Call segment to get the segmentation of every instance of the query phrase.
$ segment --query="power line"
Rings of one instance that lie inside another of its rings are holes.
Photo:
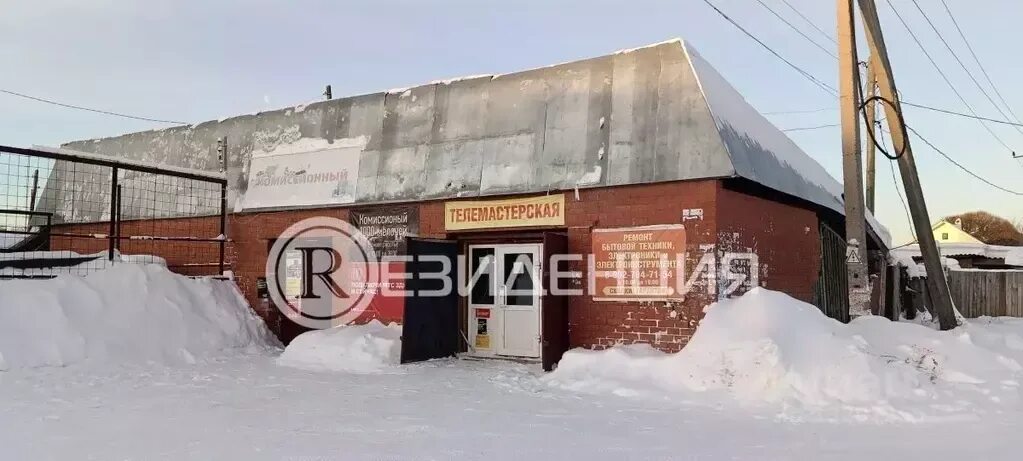
[[[977,179],[995,188],[1014,195],[1023,196],[1023,192],[1016,191],[997,185],[975,173],[953,159],[947,154],[918,133],[915,129],[907,125],[905,127],[915,135],[919,139],[929,146],[929,147],[959,168]]]
[[[796,8],[786,0],[781,0],[785,5],[793,11],[801,18],[813,28],[823,36],[832,42],[837,46],[837,41],[829,34],[820,28],[812,21]]]
[[[904,19],[894,7],[890,0],[886,1],[915,42],[947,84],[974,116],[989,133],[1005,147],[1011,150],[984,122],[984,117],[979,116],[942,71]],[[783,57],[762,41],[739,24],[708,0],[702,0],[730,23],[786,64],[831,95],[837,97],[837,91]],[[915,130],[907,125],[904,125],[906,129],[910,130],[922,141],[946,159],[962,170],[979,180],[997,189],[1016,195],[1023,195],[1023,193],[1011,190],[997,185],[975,173],[953,159],[924,138]],[[797,131],[818,129],[839,126],[839,124],[832,124],[781,130],[785,131]],[[913,106],[958,115],[966,115],[921,105],[912,104]],[[1000,122],[1002,123],[1013,124],[1012,122]]]
[[[985,129],[1001,144],[1008,150],[1012,150],[991,128],[987,126],[973,108],[966,100],[947,76],[941,69],[902,16],[892,3],[891,0],[886,0],[886,2],[907,31],[911,37],[927,58],[935,69],[957,97],[978,120]]]
[[[912,236],[916,239],[915,231],[912,224],[911,215],[907,203],[899,186],[898,176],[894,166],[895,162],[889,161],[888,163],[891,174],[893,185],[904,211],[904,215],[906,219]]]
[[[827,128],[838,127],[842,124],[825,124],[823,125],[801,127],[782,129],[780,130],[783,132],[804,131],[822,129]],[[878,121],[881,122],[885,122],[885,118]]]
[[[819,49],[833,58],[838,59],[837,55],[823,46],[819,44],[783,17],[773,9],[761,0],[756,0],[763,8],[767,9],[770,13],[808,41]]]
[[[987,81],[1005,107],[1013,117],[1011,118],[1019,123],[1019,117],[1013,112],[1011,107],[1006,101],[1000,92],[976,54],[972,46],[963,32],[945,0],[941,0],[945,10],[949,16],[951,20],[974,60],[981,70]]]
[[[1009,119],[1010,118],[1000,106],[999,106],[958,56],[926,13],[922,8],[917,0],[912,0],[917,9],[953,57],[985,97],[996,109],[1004,118]],[[1017,131],[1023,134],[1023,131],[1016,127]]]
[[[916,237],[908,205],[900,188],[896,172],[894,166],[895,162],[891,161],[888,162],[894,188],[902,205],[904,212],[911,234],[915,239]],[[882,146],[887,146],[884,135],[885,131],[886,131],[879,120],[877,123],[880,133],[879,134]]]
[[[975,114],[972,115],[953,111],[920,104],[903,101],[899,101],[904,105],[943,113],[953,115],[985,121],[1019,127],[1023,127],[1023,123],[1019,123],[1002,120],[979,116]]]
[[[951,115],[955,115],[974,119],[979,121],[986,130],[1004,147],[1008,150],[1013,151],[989,126],[982,122],[986,121],[1013,126],[1019,129],[1019,127],[1023,127],[1023,123],[1018,123],[1019,118],[1015,118],[1015,114],[1013,114],[1016,122],[1001,120],[980,116],[966,100],[946,75],[941,70],[933,58],[926,49],[901,15],[892,4],[890,0],[886,0],[889,5],[900,21],[921,50],[941,76],[949,87],[950,87],[964,105],[968,108],[972,115],[934,107],[921,104],[917,104],[904,101],[899,101],[903,104],[914,107],[943,113]],[[825,33],[795,7],[785,0],[780,0],[795,12],[816,30],[826,36],[833,41],[829,35]],[[800,111],[786,111],[768,112],[764,115],[777,114],[790,114],[807,113],[822,112],[826,110],[837,110],[837,108],[824,108],[819,109]],[[747,32],[743,28],[743,32],[745,32],[760,43],[761,45],[767,47],[761,41]],[[792,24],[786,21],[775,13],[774,15],[793,28]],[[1006,118],[1010,118],[999,108],[996,104],[996,109]],[[814,41],[809,39],[805,34],[799,33],[805,38],[815,45],[818,45]],[[816,82],[816,79],[808,75],[804,75]],[[955,53],[949,47],[949,51],[955,56]],[[716,8],[715,8],[721,15],[725,14]],[[757,1],[763,5],[762,0],[757,0]],[[735,22],[730,20],[734,25],[738,26]],[[820,128],[828,127],[826,126],[821,126]],[[917,0],[913,0],[915,4]],[[706,0],[704,1],[711,4]],[[774,11],[769,9],[769,11]],[[786,63],[791,64],[786,61]],[[928,21],[930,23],[929,18]],[[944,42],[943,37],[942,40]]]
[[[786,64],[833,96],[837,96],[835,89],[825,84],[783,57],[762,41],[744,28],[708,0],[702,0],[730,23]],[[886,0],[900,21],[934,67],[953,91],[970,111],[973,115],[988,131],[992,136],[1008,149],[1012,150],[983,122],[986,118],[979,116],[942,71],[910,28],[904,19],[893,6],[890,0]],[[910,130],[925,143],[959,168],[978,179],[998,189],[1017,195],[1023,194],[997,185],[978,175],[957,162],[921,136],[907,125],[905,127]],[[831,124],[808,127],[801,127],[782,130],[788,132],[810,130],[839,126],[841,124]],[[921,105],[902,102],[907,105],[959,115],[967,115]],[[1014,124],[1011,122],[997,121],[1001,123]]]
[[[837,97],[838,93],[834,88],[819,80],[806,71],[797,66],[782,56],[754,35],[740,25],[716,6],[708,0],[702,0],[709,6],[730,23],[759,44],[773,55],[826,92],[830,95]]]
[[[1019,123],[1003,120],[980,116],[968,114],[921,104],[900,100],[901,105],[957,116],[1012,126],[1023,127],[1023,123]],[[777,111],[773,112],[764,112],[763,115],[780,114],[790,114],[813,113],[840,109],[836,107],[823,108],[808,110]]]
[[[13,96],[53,105],[68,108],[98,113],[113,116],[131,119],[154,122],[183,125],[188,124],[183,122],[151,118],[120,113],[81,106],[70,104],[60,102],[4,89],[0,89],[0,93],[4,93]]]
[[[800,114],[817,113],[821,112],[838,110],[838,107],[829,107],[825,108],[806,110],[799,110],[781,111],[763,112],[762,115],[770,115],[793,114]]]
[[[819,129],[842,126],[839,124],[827,124],[825,125],[813,126],[782,129],[783,132],[803,131]]]

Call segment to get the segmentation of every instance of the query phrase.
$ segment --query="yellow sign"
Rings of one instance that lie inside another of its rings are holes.
[[[481,201],[454,201],[445,203],[445,230],[457,230],[539,226],[563,226],[565,222],[565,202],[564,193],[544,196],[516,199]]]
[[[490,339],[489,335],[477,335],[475,338],[475,347],[481,349],[490,349]]]

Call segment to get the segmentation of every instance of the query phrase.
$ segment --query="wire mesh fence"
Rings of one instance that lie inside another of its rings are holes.
[[[226,180],[222,174],[160,166],[96,155],[55,149],[26,149],[0,146],[0,277],[51,277],[63,274],[85,275],[121,263],[147,263],[164,264],[173,271],[187,275],[218,275],[223,273],[226,238]]]

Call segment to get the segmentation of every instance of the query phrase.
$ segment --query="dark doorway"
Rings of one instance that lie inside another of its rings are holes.
[[[560,284],[556,287],[552,286],[551,273],[555,271],[563,273],[567,271],[567,261],[559,260],[555,256],[568,254],[567,234],[546,232],[543,236],[543,259],[542,282],[544,288],[541,315],[541,356],[542,366],[545,371],[552,371],[569,347],[568,310],[568,301],[565,295],[550,294],[553,288],[566,289],[568,280],[560,276],[555,282]]]
[[[453,356],[458,352],[460,336],[458,310],[459,294],[455,283],[447,283],[448,292],[441,295],[428,293],[445,289],[445,283],[442,274],[452,282],[457,272],[458,246],[455,241],[425,239],[409,237],[407,241],[407,253],[410,258],[406,265],[406,271],[410,277],[406,283],[406,290],[410,292],[405,301],[401,351],[401,363],[406,363]],[[445,264],[439,258],[446,258],[449,273],[443,274]]]

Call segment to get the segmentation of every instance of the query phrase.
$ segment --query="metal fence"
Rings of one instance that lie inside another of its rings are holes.
[[[55,149],[34,148],[29,149],[0,146],[0,278],[34,278],[70,274],[83,275],[121,263],[164,263],[173,271],[187,275],[219,275],[225,271],[227,181],[222,174],[147,164],[103,156]]]
[[[821,220],[819,228],[821,247],[820,252],[821,258],[818,279],[814,287],[814,304],[827,316],[843,322],[849,322],[849,303],[847,283],[847,272],[845,260],[845,240]]]

